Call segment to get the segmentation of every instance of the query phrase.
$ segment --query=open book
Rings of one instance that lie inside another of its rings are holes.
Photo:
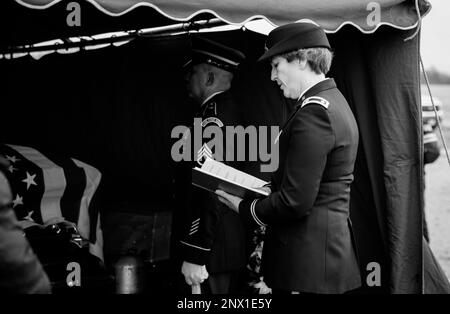
[[[213,192],[219,189],[242,198],[255,198],[268,195],[268,193],[257,189],[257,188],[262,187],[268,183],[255,177],[207,157],[201,168],[193,168],[192,173],[192,184],[199,187]]]

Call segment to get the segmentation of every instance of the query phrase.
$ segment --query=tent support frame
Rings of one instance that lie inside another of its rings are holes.
[[[139,37],[167,36],[172,34],[185,33],[192,31],[197,31],[201,29],[214,27],[217,26],[227,25],[227,23],[218,18],[214,18],[212,19],[195,21],[175,24],[158,27],[135,30],[127,31],[123,34],[115,35],[114,34],[107,38],[93,39],[87,40],[83,38],[88,36],[79,36],[80,41],[72,41],[69,39],[63,39],[64,44],[59,42],[46,45],[42,45],[36,46],[35,44],[10,47],[5,51],[0,52],[0,54],[7,55],[26,53],[68,49],[73,48],[78,48],[83,49],[84,47],[105,44],[110,44],[132,40]]]

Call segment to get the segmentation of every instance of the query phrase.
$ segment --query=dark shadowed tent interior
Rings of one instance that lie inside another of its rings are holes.
[[[359,125],[360,142],[351,194],[351,215],[358,251],[363,284],[362,293],[423,293],[450,292],[450,286],[427,243],[422,240],[423,174],[423,153],[419,70],[420,20],[431,7],[426,1],[331,1],[235,1],[125,0],[54,1],[46,0],[3,1],[0,13],[0,34],[1,104],[0,143],[16,144],[76,158],[100,170],[103,177],[98,191],[106,257],[118,255],[120,251],[134,246],[147,252],[147,262],[152,263],[155,283],[162,277],[157,274],[169,271],[164,265],[170,258],[171,213],[175,210],[172,197],[175,163],[171,157],[171,129],[177,125],[189,125],[195,108],[185,93],[182,70],[193,36],[208,37],[241,50],[248,56],[233,81],[232,90],[242,109],[242,117],[246,125],[281,125],[295,104],[286,101],[270,78],[268,64],[257,64],[256,60],[264,51],[265,34],[251,26],[254,21],[265,21],[265,25],[277,26],[304,19],[315,21],[326,30],[334,51],[334,61],[330,73],[350,104]],[[270,176],[249,164],[250,172],[268,181]],[[381,280],[375,284],[369,279],[376,267],[380,266]],[[104,37],[95,36],[110,32],[126,32]],[[81,24],[74,23],[78,12]],[[34,44],[48,42],[44,48]],[[60,39],[58,46],[51,40]]]

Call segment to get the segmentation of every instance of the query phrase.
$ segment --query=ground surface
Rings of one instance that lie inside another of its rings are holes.
[[[442,148],[440,157],[432,164],[426,165],[426,176],[425,207],[430,236],[430,244],[431,248],[450,280],[450,167],[444,150]],[[450,85],[434,85],[430,87],[433,95],[437,97],[443,102],[444,114],[442,129],[447,146],[450,146]],[[422,92],[426,94],[426,89],[422,86]],[[438,130],[437,136],[441,137]]]

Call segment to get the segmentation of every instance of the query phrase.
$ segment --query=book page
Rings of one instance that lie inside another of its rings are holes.
[[[228,166],[223,163],[207,158],[204,163],[200,169],[203,171],[225,179],[243,186],[250,188],[257,188],[263,186],[268,183],[258,178],[238,170],[232,167]]]

